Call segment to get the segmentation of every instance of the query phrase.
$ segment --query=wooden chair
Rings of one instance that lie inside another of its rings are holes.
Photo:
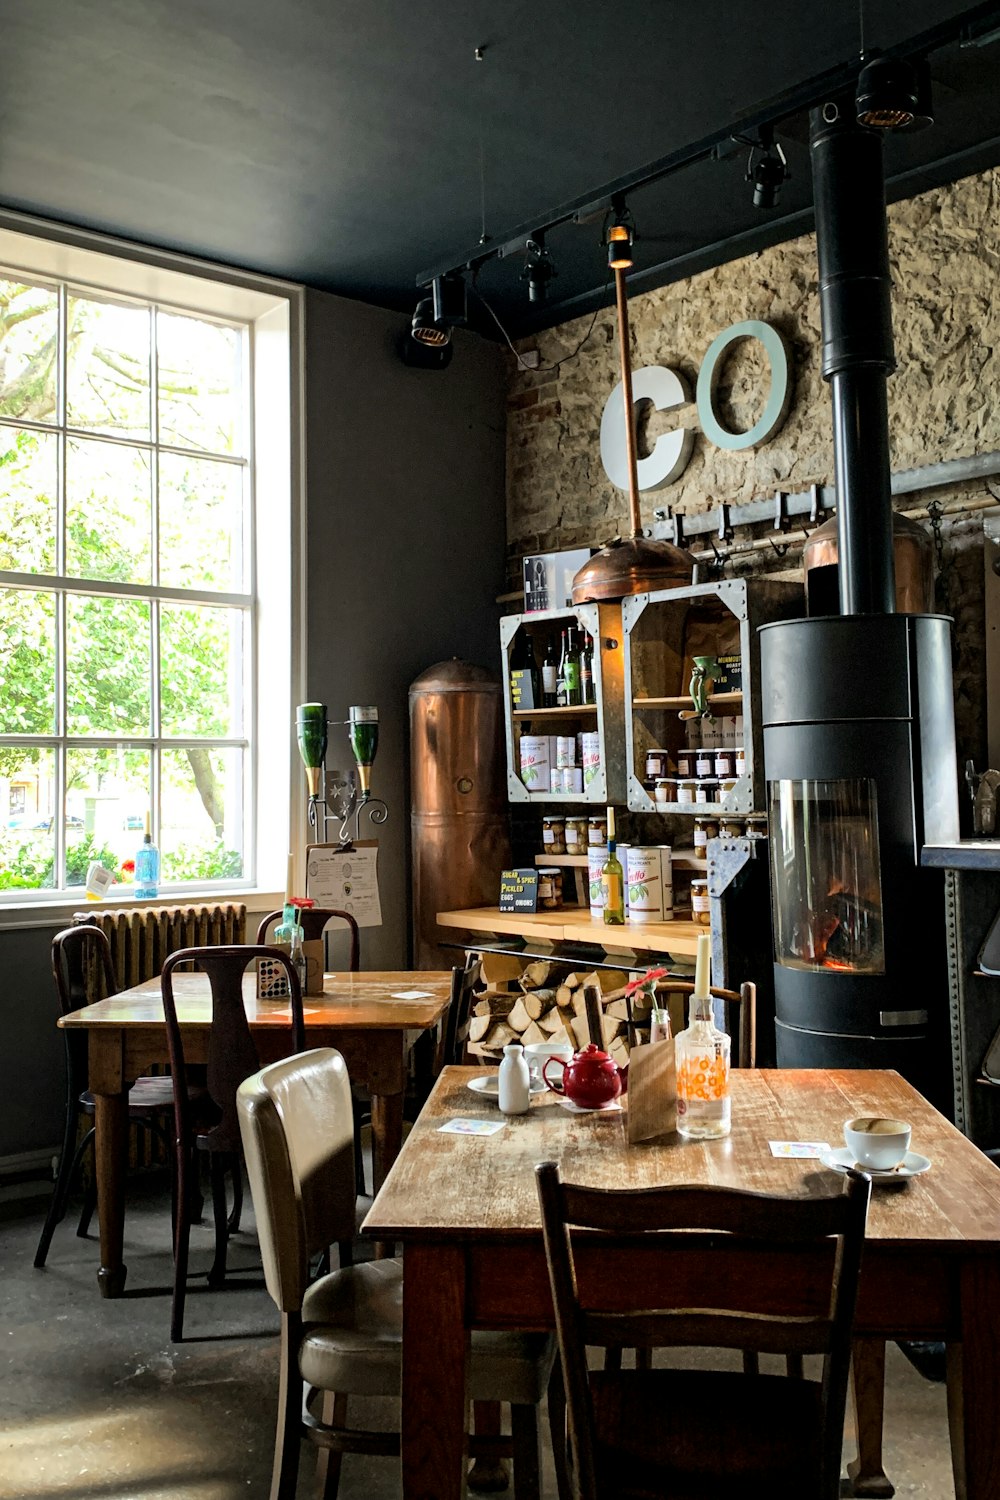
[[[481,975],[481,960],[469,953],[464,968],[455,967],[452,971],[452,983],[450,1001],[434,1062],[434,1078],[438,1075],[444,1066],[458,1065],[465,1061],[465,1050],[475,990]]]
[[[353,1129],[350,1084],[344,1059],[333,1049],[319,1049],[266,1068],[241,1084],[236,1102],[269,1291],[281,1314],[279,1408],[270,1500],[294,1500],[302,1434],[320,1448],[320,1493],[335,1500],[343,1453],[399,1454],[399,1432],[357,1430],[348,1425],[348,1401],[356,1395],[398,1396],[401,1382],[403,1268],[399,1260],[379,1260],[341,1268],[308,1285],[309,1259],[354,1231]],[[479,1331],[472,1333],[469,1384],[470,1399],[511,1402],[513,1438],[489,1440],[489,1452],[513,1454],[515,1500],[537,1500],[539,1489],[537,1406],[545,1393],[554,1360],[554,1341],[546,1335]],[[479,1445],[473,1436],[469,1451],[476,1455]]]
[[[34,1259],[35,1268],[44,1267],[54,1230],[64,1217],[73,1183],[88,1149],[92,1149],[95,1133],[92,1125],[77,1145],[79,1115],[94,1119],[94,1099],[87,1089],[88,1067],[88,1043],[85,1031],[64,1030],[67,1082],[64,1134],[52,1198]],[[51,948],[52,970],[62,1017],[98,999],[101,988],[108,997],[119,991],[109,941],[105,933],[95,926],[75,926],[55,934]],[[167,1141],[170,1116],[174,1108],[172,1080],[167,1077],[140,1077],[130,1086],[128,1100],[129,1120]],[[85,1238],[96,1203],[96,1187],[93,1175],[86,1194],[76,1234]],[[200,1097],[201,1089],[191,1089],[192,1098]],[[167,1153],[173,1167],[172,1153]]]
[[[769,1494],[833,1500],[839,1495],[840,1463],[854,1311],[871,1179],[852,1171],[833,1197],[787,1198],[723,1188],[695,1186],[636,1191],[611,1191],[563,1184],[555,1162],[535,1168],[568,1410],[574,1500],[723,1497]],[[587,1370],[586,1346],[744,1348],[795,1357],[822,1355],[822,1380],[723,1370]],[[669,1284],[670,1256],[677,1254],[677,1306],[660,1293],[651,1307],[643,1296],[644,1276],[608,1287],[600,1268],[600,1238],[634,1248],[638,1269],[651,1250],[662,1254]],[[578,1260],[578,1230],[584,1231],[586,1262]]]
[[[286,954],[267,945],[228,945],[177,950],[164,961],[161,980],[168,1053],[172,1075],[177,1183],[174,1280],[170,1338],[179,1342],[183,1335],[191,1219],[190,1207],[196,1180],[197,1152],[208,1152],[216,1236],[215,1257],[207,1278],[210,1288],[225,1285],[229,1229],[225,1185],[226,1170],[238,1181],[242,1150],[235,1094],[240,1083],[261,1066],[243,1000],[243,977],[248,965],[256,958],[269,957],[283,964],[289,979],[292,1053],[305,1050],[303,1004],[298,975]],[[174,991],[174,971],[181,965],[195,965],[209,976],[212,1004],[205,1092],[195,1106],[187,1089],[187,1071]]]
[[[347,924],[350,934],[350,947],[348,968],[350,972],[358,972],[360,963],[360,937],[358,923],[352,914],[342,910],[316,907],[301,909],[300,914],[300,924],[303,930],[303,941],[307,942],[320,939],[331,920],[338,919]],[[283,913],[281,909],[268,914],[259,924],[256,939],[259,945],[267,942],[267,928],[281,920]]]

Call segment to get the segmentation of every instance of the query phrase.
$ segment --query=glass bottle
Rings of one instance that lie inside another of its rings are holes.
[[[556,707],[557,698],[558,665],[556,659],[554,640],[550,635],[547,642],[542,667],[542,677],[543,707]]]
[[[318,797],[322,769],[327,750],[327,705],[318,703],[300,704],[296,710],[296,723],[298,747],[306,773],[309,797]]]
[[[568,637],[564,673],[566,689],[566,701],[568,706],[579,706],[582,701],[581,690],[581,666],[580,653],[576,644],[574,627],[570,626],[568,632]]]
[[[563,630],[561,634],[561,644],[560,657],[557,672],[557,706],[566,706],[568,702],[568,688],[566,672],[568,655],[567,644],[567,631]]]
[[[505,1046],[498,1076],[498,1101],[500,1112],[510,1115],[526,1113],[530,1107],[530,1075],[522,1044],[518,1042]]]
[[[147,811],[145,821],[145,831],[143,844],[137,852],[135,858],[134,883],[134,897],[148,899],[157,897],[160,868],[160,855],[157,847],[152,840],[150,815]]]
[[[584,704],[591,704],[596,702],[593,669],[593,638],[585,631],[583,648],[581,654],[581,699]]]
[[[349,710],[349,738],[358,770],[358,778],[362,803],[370,798],[370,783],[371,771],[377,750],[379,730],[378,709],[373,706],[352,706]]]
[[[710,987],[711,938],[708,933],[699,934],[694,991],[691,998],[689,1024],[675,1039],[677,1078],[677,1129],[682,1136],[693,1139],[710,1139],[729,1135],[731,1126],[730,1067],[730,1037],[715,1025]]]
[[[606,925],[625,925],[624,888],[624,872],[616,852],[615,817],[613,807],[607,809],[608,857],[602,868],[601,875],[602,890],[604,902],[603,919]]]

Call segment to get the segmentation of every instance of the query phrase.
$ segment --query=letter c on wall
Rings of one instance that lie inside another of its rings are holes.
[[[693,432],[679,428],[659,436],[651,454],[637,462],[638,485],[640,490],[660,489],[676,480],[688,465],[693,444]],[[620,381],[610,395],[603,411],[600,434],[600,449],[603,466],[611,482],[622,490],[628,490],[628,474],[623,387]],[[652,365],[633,371],[633,404],[649,399],[657,410],[668,410],[682,406],[690,402],[690,394],[681,376],[672,369]]]
[[[753,447],[766,441],[783,423],[789,407],[791,394],[787,345],[781,334],[769,324],[754,319],[732,325],[717,336],[709,347],[700,368],[697,384],[697,403],[700,425],[706,437],[718,447],[732,451]],[[736,342],[744,338],[754,338],[763,345],[770,364],[770,389],[764,410],[757,422],[746,432],[734,433],[722,426],[715,413],[715,395],[724,353]]]

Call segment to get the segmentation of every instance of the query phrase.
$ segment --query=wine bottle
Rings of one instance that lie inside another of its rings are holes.
[[[542,669],[543,707],[554,707],[557,703],[557,693],[558,671],[553,637],[549,635],[544,655]]]
[[[604,904],[603,919],[606,925],[625,925],[624,888],[624,872],[616,852],[615,816],[613,807],[609,807],[607,811],[608,857],[601,870],[601,881]]]
[[[596,697],[593,672],[593,638],[585,631],[583,648],[581,654],[581,699],[584,704],[591,704],[596,702]]]
[[[581,672],[580,653],[576,644],[574,627],[570,626],[568,632],[565,670],[566,696],[567,706],[578,706],[582,702],[581,689]]]
[[[567,631],[563,630],[561,634],[561,647],[557,678],[557,706],[564,706],[568,705],[567,663],[568,658],[567,641]]]
[[[703,932],[698,939],[694,989],[691,999],[688,1025],[675,1040],[677,1077],[677,1128],[680,1135],[694,1139],[709,1139],[729,1135],[731,1128],[730,1064],[730,1037],[715,1025],[710,985],[711,961],[711,935]]]

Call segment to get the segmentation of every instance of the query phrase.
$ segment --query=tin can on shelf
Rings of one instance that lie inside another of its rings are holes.
[[[606,838],[606,820],[600,816],[587,818],[587,838],[588,846],[604,846]]]
[[[736,758],[734,750],[726,748],[714,751],[714,761],[715,775],[721,780],[732,778],[736,776]]]
[[[692,879],[691,884],[691,895],[692,921],[709,927],[711,921],[710,910],[710,904],[707,879]]]
[[[576,741],[575,736],[556,736],[556,764],[559,769],[575,765],[576,757]]]
[[[565,849],[568,854],[581,854],[586,853],[588,824],[586,818],[576,817],[566,817],[565,822]]]
[[[543,792],[550,787],[550,737],[521,734],[519,743],[520,777],[529,792]]]
[[[561,769],[562,784],[561,789],[564,793],[572,794],[577,793],[582,794],[584,788],[583,777],[583,771],[581,767],[569,766]]]
[[[645,763],[645,780],[653,782],[668,775],[669,769],[669,755],[666,749],[653,748],[646,752]]]
[[[558,867],[540,867],[538,871],[538,907],[545,910],[553,910],[562,906],[562,870]]]
[[[696,776],[696,765],[699,751],[691,748],[686,748],[676,751],[676,758],[678,773],[681,778],[690,778]]]
[[[563,817],[544,816],[542,826],[543,853],[551,855],[566,853],[565,825],[566,821]]]
[[[706,804],[715,802],[718,797],[718,784],[714,779],[702,778],[695,783],[695,804]]]
[[[696,753],[695,774],[698,778],[712,776],[714,772],[714,752],[706,748],[702,748]]]
[[[604,909],[604,901],[601,874],[608,857],[607,846],[592,844],[588,848],[588,887],[590,912],[593,917],[602,918]]]
[[[696,789],[699,785],[697,781],[688,779],[678,779],[676,786],[676,800],[678,804],[683,805],[689,804],[693,806],[695,802]]]
[[[549,773],[550,781],[550,791],[553,793],[561,793],[563,789],[563,774],[562,769],[552,766]]]
[[[585,786],[589,786],[600,771],[601,763],[601,753],[600,734],[596,731],[588,731],[581,734],[580,761],[583,769]]]

